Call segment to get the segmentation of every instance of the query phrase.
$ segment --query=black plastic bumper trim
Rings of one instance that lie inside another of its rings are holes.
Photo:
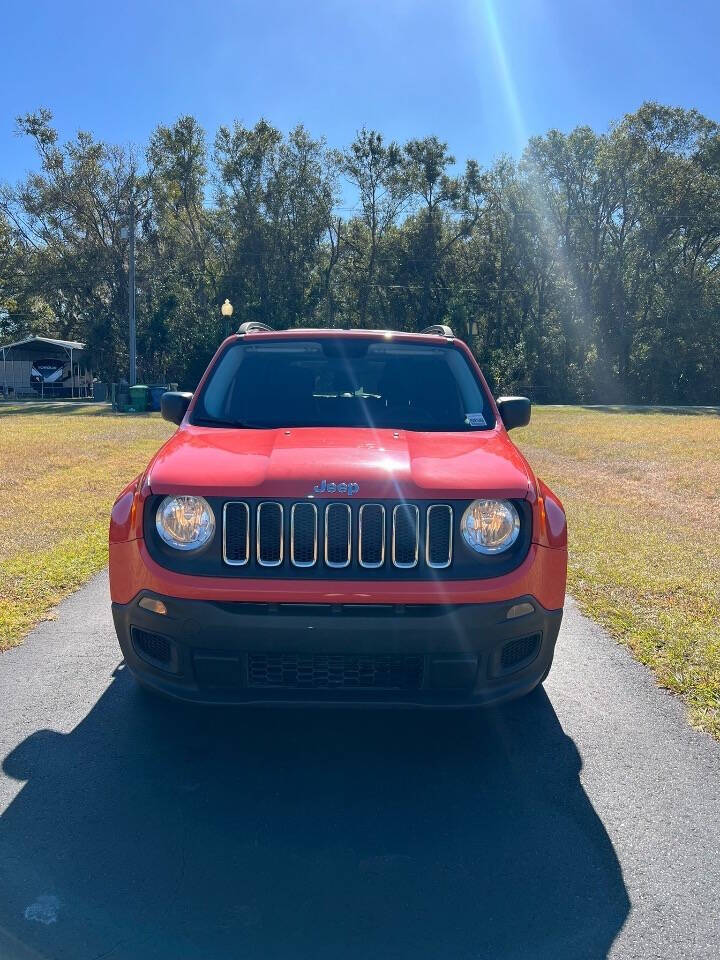
[[[525,596],[494,604],[414,605],[397,604],[359,605],[228,603],[181,599],[142,592],[128,605],[112,604],[113,618],[126,664],[142,683],[170,696],[204,703],[352,703],[436,706],[454,706],[491,704],[525,694],[534,688],[549,671],[563,610],[547,611],[533,598]],[[339,689],[335,690],[261,688],[248,686],[247,654],[264,652],[295,654],[412,655],[423,657],[423,684],[416,690]],[[132,626],[169,638],[178,672],[173,674],[138,657],[130,638]],[[504,669],[501,652],[508,642],[537,634],[542,638],[533,658]],[[138,606],[143,595],[162,599],[169,612],[163,617]],[[508,608],[525,600],[533,604],[533,614],[507,621]]]

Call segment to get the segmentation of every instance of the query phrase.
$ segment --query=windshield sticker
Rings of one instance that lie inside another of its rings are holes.
[[[470,426],[477,427],[483,427],[487,425],[484,417],[482,413],[468,413],[465,418],[465,422]]]

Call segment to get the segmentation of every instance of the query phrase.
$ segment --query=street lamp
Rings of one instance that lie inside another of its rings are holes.
[[[230,318],[232,317],[233,311],[233,306],[227,297],[221,307],[221,314],[225,320],[226,326],[225,332],[227,336],[229,333]]]

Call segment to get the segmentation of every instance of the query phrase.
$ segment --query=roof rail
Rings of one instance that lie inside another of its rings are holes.
[[[433,334],[447,337],[454,338],[454,333],[449,325],[436,324],[428,327],[422,330],[422,334]]]
[[[273,332],[273,328],[261,322],[255,321],[246,321],[240,325],[237,331],[237,334],[242,335],[254,332]]]

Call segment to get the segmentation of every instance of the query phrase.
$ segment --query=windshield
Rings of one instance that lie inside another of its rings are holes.
[[[220,356],[199,396],[191,420],[197,425],[267,428],[311,426],[388,428],[425,431],[469,431],[495,426],[487,396],[464,354],[452,345],[431,345],[322,338],[233,344]]]

